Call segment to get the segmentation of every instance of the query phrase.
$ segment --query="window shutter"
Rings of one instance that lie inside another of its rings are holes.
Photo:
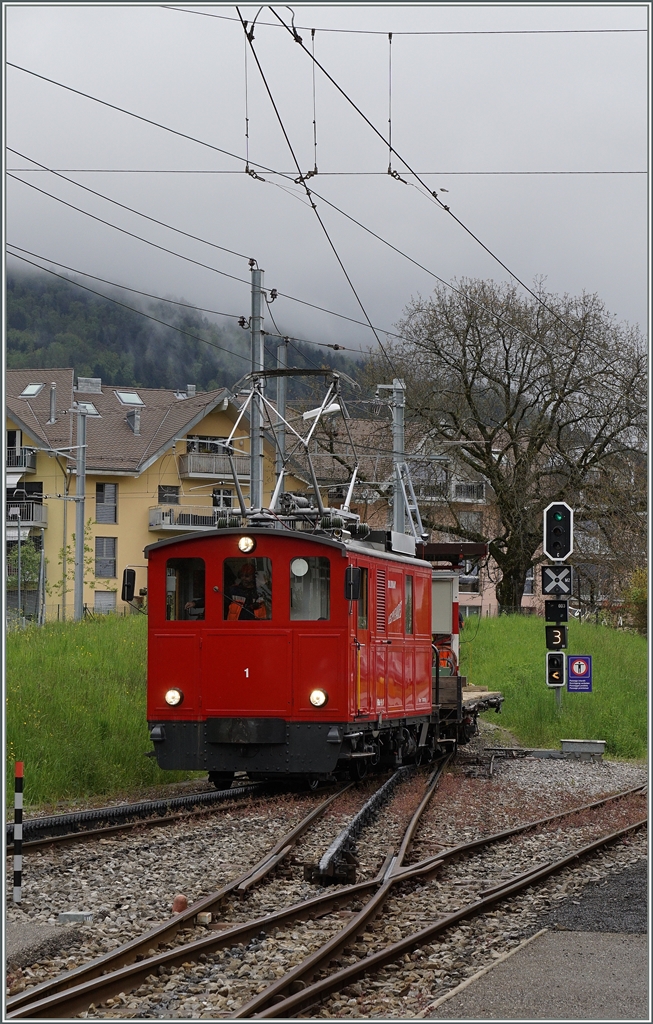
[[[386,571],[377,569],[376,574],[376,632],[386,632]]]
[[[117,522],[117,484],[96,484],[96,523],[107,524]]]

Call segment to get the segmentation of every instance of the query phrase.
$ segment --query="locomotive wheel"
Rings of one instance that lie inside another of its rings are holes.
[[[350,762],[349,771],[350,778],[354,781],[361,781],[367,774],[368,766],[367,759],[361,758],[355,758]]]
[[[234,779],[235,772],[223,772],[213,771],[208,774],[209,781],[214,785],[217,790],[229,789]]]

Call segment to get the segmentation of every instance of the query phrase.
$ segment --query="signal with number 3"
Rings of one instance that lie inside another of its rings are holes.
[[[546,638],[546,647],[550,650],[557,650],[567,648],[567,626],[561,625],[545,626]]]

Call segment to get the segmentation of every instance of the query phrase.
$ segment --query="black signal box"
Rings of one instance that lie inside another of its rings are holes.
[[[545,621],[559,623],[568,622],[569,617],[568,612],[568,604],[567,600],[545,600]]]
[[[546,646],[548,650],[559,650],[567,647],[567,626],[561,625],[545,627],[546,637]]]
[[[548,687],[563,687],[565,684],[565,670],[566,658],[563,653],[553,652],[547,652],[546,657],[546,683]]]

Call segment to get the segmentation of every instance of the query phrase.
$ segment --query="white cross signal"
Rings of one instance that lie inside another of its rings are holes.
[[[544,594],[571,594],[572,579],[570,566],[542,566],[542,590]]]

